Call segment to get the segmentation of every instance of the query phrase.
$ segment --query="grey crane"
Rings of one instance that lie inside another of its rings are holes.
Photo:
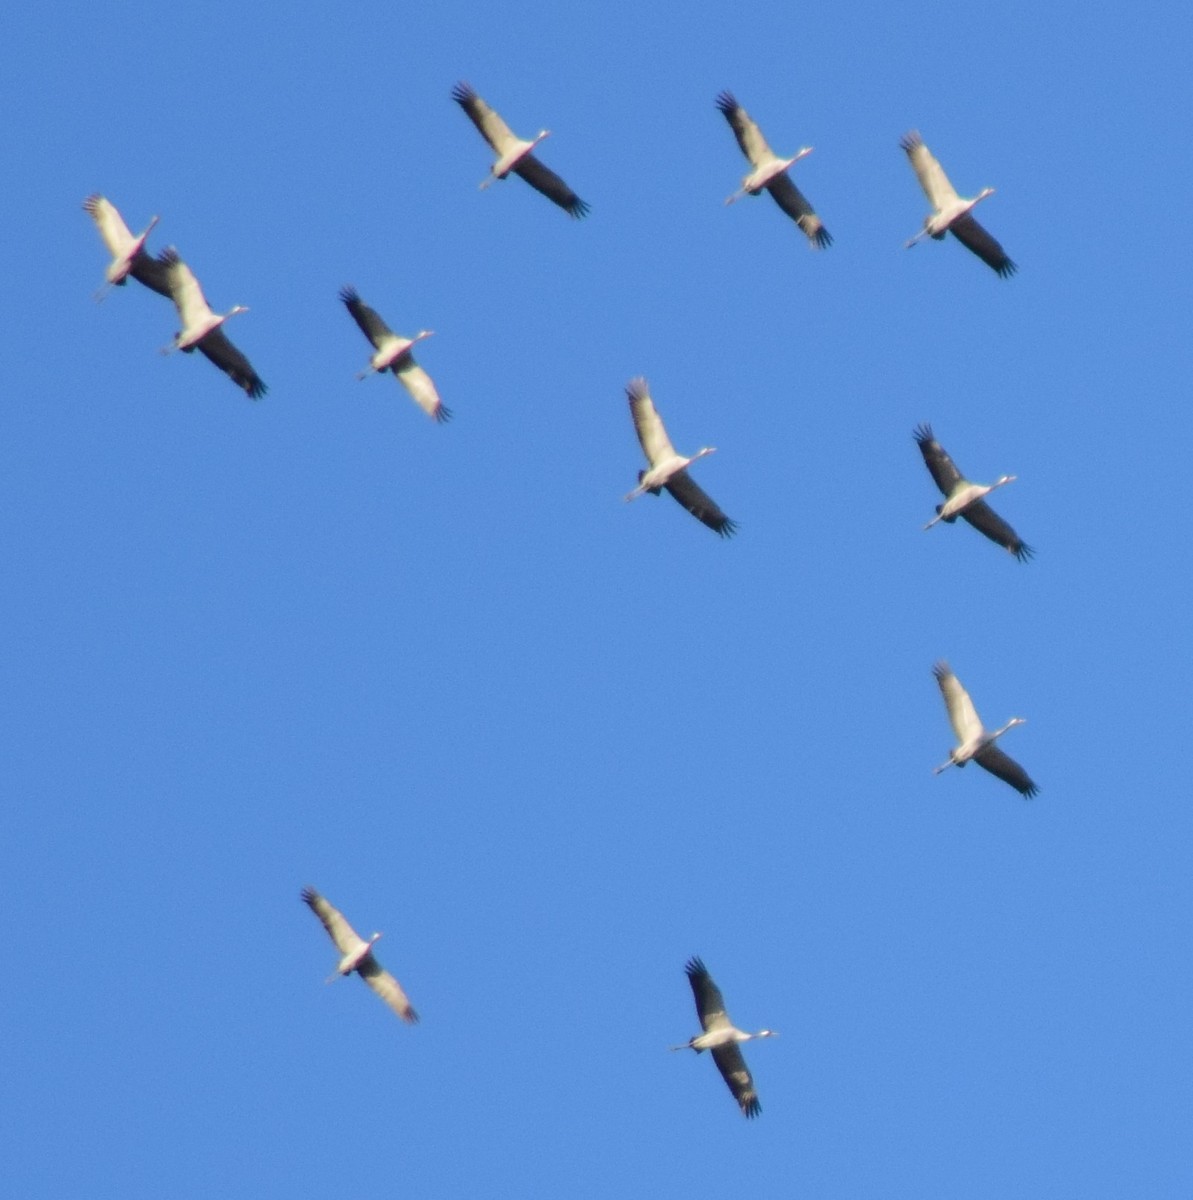
[[[452,412],[444,406],[430,376],[415,360],[411,351],[416,343],[433,335],[433,331],[423,329],[410,338],[394,334],[376,311],[362,301],[354,288],[345,285],[339,295],[355,322],[374,347],[368,368],[356,374],[358,379],[363,379],[374,373],[392,372],[418,406],[438,423],[451,420]]]
[[[396,978],[380,966],[373,953],[373,945],[382,935],[376,932],[367,940],[360,937],[344,917],[342,913],[311,887],[304,887],[299,895],[319,918],[341,955],[337,968],[327,981],[356,972],[381,999],[407,1023],[416,1023],[419,1018]]]
[[[451,96],[464,110],[498,157],[480,188],[487,188],[494,180],[503,179],[512,171],[575,218],[583,218],[591,208],[554,172],[543,164],[532,152],[537,145],[551,134],[549,130],[542,130],[531,140],[519,139],[509,128],[501,117],[466,83],[460,81],[452,90]]]
[[[729,91],[723,91],[717,96],[716,105],[725,116],[743,153],[754,168],[743,178],[742,187],[725,201],[728,206],[747,194],[758,195],[764,187],[779,206],[804,232],[813,248],[819,249],[831,245],[833,239],[809,202],[793,183],[787,173],[792,165],[812,152],[812,147],[805,147],[789,158],[779,158],[770,148],[759,127]]]
[[[924,527],[929,528],[939,520],[952,524],[959,516],[989,539],[1004,547],[1019,561],[1028,561],[1035,551],[1020,538],[1009,524],[995,513],[983,498],[997,488],[1017,479],[1015,475],[1003,475],[989,485],[973,483],[962,475],[949,455],[935,438],[931,426],[925,423],[915,429],[914,436],[930,474],[946,498],[944,503],[936,507],[937,516]]]
[[[178,311],[183,327],[175,336],[172,344],[163,349],[164,355],[178,349],[188,354],[197,349],[210,361],[233,380],[252,399],[258,399],[266,393],[267,387],[252,367],[248,359],[226,336],[221,327],[228,318],[249,309],[238,304],[222,315],[213,312],[206,300],[196,277],[174,248],[169,246],[157,259],[165,269],[171,297]]]
[[[699,956],[694,957],[685,964],[685,971],[692,989],[703,1032],[682,1045],[670,1047],[673,1051],[691,1048],[697,1054],[709,1049],[721,1074],[745,1116],[752,1119],[760,1114],[761,1108],[751,1075],[738,1044],[751,1040],[777,1036],[776,1030],[763,1029],[753,1033],[740,1030],[733,1025],[726,1011],[722,995]]]
[[[723,537],[731,537],[738,527],[689,475],[688,467],[699,458],[715,452],[715,447],[703,447],[690,457],[680,456],[671,444],[661,419],[656,411],[646,378],[636,377],[627,384],[626,392],[637,436],[650,464],[649,470],[639,471],[638,486],[624,497],[628,502],[647,492],[657,496],[664,487],[675,500],[707,526]]]
[[[165,268],[143,249],[147,238],[160,219],[155,215],[141,234],[134,236],[117,209],[102,195],[95,193],[84,199],[83,207],[93,220],[112,258],[105,271],[105,282],[94,296],[97,301],[102,300],[111,286],[125,286],[130,275],[145,286],[168,298],[170,294]]]
[[[941,241],[949,231],[970,250],[990,266],[1001,277],[1008,277],[1016,273],[1017,267],[1000,245],[972,216],[972,209],[983,199],[994,194],[995,188],[985,187],[975,198],[967,199],[959,196],[937,160],[926,147],[917,131],[910,131],[901,138],[900,142],[934,211],[925,218],[923,230],[905,243],[910,247],[927,235]]]
[[[1039,789],[1021,766],[995,745],[996,740],[1012,727],[1025,723],[1025,718],[1014,717],[1002,727],[992,732],[985,730],[969,695],[945,661],[934,664],[933,672],[942,693],[951,724],[959,745],[951,750],[949,760],[933,770],[938,775],[952,765],[962,767],[971,760],[1011,786],[1027,798],[1035,796]]]

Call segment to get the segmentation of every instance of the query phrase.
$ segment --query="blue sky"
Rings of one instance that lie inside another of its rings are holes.
[[[0,16],[10,279],[3,292],[6,702],[1,725],[11,790],[0,816],[6,930],[0,1144],[14,1196],[46,1198],[425,1196],[1187,1197],[1193,1183],[1190,1008],[1189,527],[1188,20],[1171,10],[1059,4],[690,7],[664,15],[626,4],[334,8],[300,1],[288,9],[217,2],[187,13],[141,3]],[[187,258],[214,307],[249,306],[227,329],[271,388],[255,405],[199,356],[159,356],[178,324],[168,303],[133,284],[95,306],[105,255],[80,202],[96,190]],[[694,473],[741,529],[723,542],[664,497],[621,503],[642,464],[622,388],[643,373],[678,448],[719,447]],[[902,249],[927,210],[897,139],[914,126],[964,194],[996,186],[977,214],[1021,267],[1004,282],[954,241]],[[713,98],[731,88],[779,152],[815,146],[794,173],[837,241],[818,255],[766,196],[724,208],[746,167]],[[937,499],[910,434],[924,420],[972,478],[1017,474],[995,505],[1038,553],[1026,566],[962,526],[921,531]],[[665,1050],[698,1030],[682,963],[703,956],[741,1026],[783,1034],[747,1048],[764,1114],[746,1123],[708,1060]],[[448,93],[465,78],[520,132],[553,131],[541,154],[593,207],[575,223],[516,179],[478,192],[491,155]],[[952,738],[930,665],[948,658],[990,725],[1025,716],[1004,744],[1043,788],[1030,804],[978,768],[932,777]],[[435,329],[418,354],[457,419],[436,427],[389,377],[355,382],[369,349],[336,297],[349,282],[399,330]],[[378,947],[424,1018],[408,1030],[354,979],[324,987],[335,952],[297,894],[304,883],[321,889]]]

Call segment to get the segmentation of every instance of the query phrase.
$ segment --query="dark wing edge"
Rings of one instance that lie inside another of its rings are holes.
[[[1020,765],[994,744],[989,744],[974,755],[974,760],[984,769],[1010,785],[1027,799],[1038,795],[1039,788]]]
[[[713,1014],[726,1012],[721,991],[712,979],[701,958],[694,956],[685,965],[685,971],[693,993],[698,1015],[704,1028],[707,1017]]]
[[[813,248],[818,249],[826,248],[832,244],[833,239],[815,212],[814,208],[789,177],[784,173],[766,185],[767,189],[780,208],[798,225],[808,238]]]
[[[130,268],[129,274],[145,287],[167,298],[172,299],[167,264],[151,256],[142,250],[134,258]]]
[[[968,505],[958,515],[989,539],[1004,547],[1020,562],[1030,561],[1034,554],[1034,549],[1020,539],[1012,527],[989,506],[983,498]]]
[[[254,370],[246,356],[224,335],[221,328],[217,327],[198,342],[197,347],[204,356],[233,380],[238,386],[244,390],[250,399],[257,400],[264,396],[268,390],[267,386]]]
[[[950,228],[955,237],[972,252],[983,260],[1002,278],[1008,278],[1017,272],[1017,265],[1006,253],[999,242],[969,213],[965,213],[951,224]]]
[[[735,1042],[722,1046],[714,1047],[711,1051],[714,1060],[727,1085],[737,1101],[744,1116],[750,1120],[761,1114],[761,1107],[752,1079],[739,1046]]]
[[[528,153],[514,165],[513,171],[531,186],[551,200],[575,219],[581,219],[589,213],[590,205],[581,199],[565,182],[561,177],[545,165],[532,153]]]
[[[738,523],[728,517],[692,478],[686,468],[671,477],[664,486],[677,502],[700,521],[723,538],[730,538],[737,532]]]
[[[912,433],[918,445],[926,465],[939,490],[947,497],[962,476],[949,455],[935,439],[930,423],[921,423]]]

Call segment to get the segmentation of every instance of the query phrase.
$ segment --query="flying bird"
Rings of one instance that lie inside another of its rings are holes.
[[[833,239],[808,201],[792,182],[787,172],[792,165],[812,152],[812,147],[804,147],[789,159],[778,158],[770,148],[757,125],[729,91],[722,91],[715,102],[731,126],[741,150],[750,162],[753,170],[743,178],[741,189],[726,200],[726,206],[733,203],[747,194],[758,195],[764,187],[780,207],[804,232],[813,248],[823,248],[831,245]]]
[[[657,496],[663,487],[685,508],[707,526],[723,537],[731,537],[738,527],[692,479],[687,468],[698,459],[715,451],[715,447],[704,447],[690,457],[683,457],[676,452],[656,411],[645,378],[637,377],[628,382],[626,392],[638,438],[650,464],[649,470],[639,471],[638,486],[625,497],[628,502],[647,492]]]
[[[988,538],[1005,548],[1020,561],[1027,561],[1034,553],[1033,549],[1021,540],[1011,527],[989,507],[983,498],[993,490],[1017,479],[1012,475],[1003,475],[990,485],[976,484],[964,478],[949,455],[935,439],[930,425],[922,424],[915,429],[914,436],[929,471],[946,500],[936,507],[937,516],[924,527],[929,528],[938,521],[953,523],[958,515]]]
[[[670,1047],[672,1051],[690,1048],[698,1054],[709,1049],[721,1074],[746,1117],[753,1118],[760,1114],[761,1106],[738,1043],[777,1035],[774,1030],[764,1029],[752,1034],[735,1028],[726,1012],[722,995],[700,958],[694,956],[684,967],[692,989],[703,1032],[682,1045]]]
[[[953,764],[961,768],[972,759],[987,771],[1009,784],[1025,797],[1034,797],[1039,789],[1022,767],[995,745],[996,740],[1010,728],[1025,723],[1025,718],[1014,717],[998,730],[991,732],[985,730],[969,695],[947,664],[942,661],[934,665],[933,672],[944,698],[950,721],[959,745],[950,751],[950,759],[933,771],[938,775]]]
[[[373,373],[391,370],[417,404],[435,421],[444,422],[451,419],[452,412],[443,405],[432,379],[415,360],[411,352],[412,348],[417,342],[433,335],[433,331],[421,330],[411,339],[394,334],[374,309],[363,303],[354,288],[345,285],[338,295],[359,327],[375,348],[368,368],[356,374],[358,379],[364,379]]]
[[[373,944],[383,935],[374,932],[368,941],[361,938],[338,910],[312,888],[306,887],[301,890],[301,898],[318,916],[342,956],[328,983],[338,976],[346,976],[355,971],[384,1002],[407,1023],[416,1023],[419,1018],[397,980],[377,962],[372,951]]]
[[[575,218],[583,218],[591,208],[560,177],[542,163],[531,151],[551,133],[543,129],[530,141],[517,138],[497,113],[466,83],[460,82],[452,89],[452,97],[464,110],[498,157],[488,176],[479,186],[484,190],[496,179],[504,179],[512,171]]]
[[[143,249],[147,238],[160,219],[155,215],[141,234],[134,236],[124,221],[119,211],[101,194],[92,194],[84,200],[83,207],[93,220],[112,258],[105,272],[105,283],[94,296],[97,301],[102,300],[111,286],[125,286],[130,275],[152,290],[169,298],[170,293],[165,269]]]
[[[224,314],[215,314],[207,303],[196,277],[174,248],[170,246],[156,260],[165,268],[170,295],[178,311],[183,327],[176,335],[171,345],[163,349],[164,355],[178,349],[188,354],[197,348],[205,357],[226,374],[253,399],[258,399],[266,393],[267,387],[254,370],[246,356],[234,346],[220,327],[229,317],[248,310],[246,306],[237,305]]]
[[[955,237],[991,267],[1001,277],[1008,277],[1016,273],[1017,267],[1000,245],[974,218],[971,211],[980,201],[994,193],[994,188],[986,187],[973,199],[965,199],[958,195],[937,160],[924,144],[918,132],[912,131],[901,137],[900,146],[905,152],[934,211],[924,220],[924,229],[905,244],[910,247],[927,235],[940,241],[950,229]]]

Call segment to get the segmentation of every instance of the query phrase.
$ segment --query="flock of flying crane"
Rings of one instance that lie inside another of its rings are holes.
[[[225,335],[222,324],[247,308],[238,304],[222,315],[212,311],[194,274],[172,246],[153,258],[144,247],[158,216],[137,236],[131,232],[115,206],[96,193],[83,201],[112,257],[97,299],[130,277],[173,302],[183,326],[162,353],[199,351],[255,400],[268,390],[246,357]],[[649,464],[625,500],[666,490],[695,517],[724,538],[733,535],[737,526],[690,476],[689,466],[715,449],[707,446],[686,457],[676,453],[656,409],[645,378],[631,379],[626,389],[636,433]],[[787,159],[774,154],[757,125],[729,91],[715,98],[752,168],[726,204],[766,190],[818,250],[833,243],[820,217],[789,177],[789,168],[812,151],[806,146]],[[975,205],[995,191],[987,187],[972,199],[961,198],[917,132],[912,131],[899,140],[933,209],[908,248],[926,236],[941,240],[950,232],[1003,278],[1018,269],[1000,245],[971,215]],[[986,495],[1016,478],[1006,474],[987,486],[966,479],[925,423],[913,433],[926,466],[944,499],[924,529],[961,518],[1022,562],[1031,558],[1032,550],[986,502]],[[460,82],[451,93],[498,156],[481,188],[513,172],[576,219],[587,215],[590,206],[532,152],[550,133],[545,129],[529,141],[516,137],[498,114],[468,85]],[[776,1034],[768,1028],[752,1033],[737,1029],[728,1018],[722,995],[699,957],[685,965],[703,1032],[674,1049],[709,1050],[745,1117],[756,1117],[762,1109],[739,1043]],[[935,773],[973,761],[1029,798],[1039,790],[1025,770],[997,746],[997,738],[1025,719],[1016,716],[994,732],[984,728],[972,700],[946,662],[933,667],[958,744]],[[390,370],[427,415],[441,423],[452,418],[428,373],[413,359],[412,348],[433,333],[423,329],[410,338],[395,334],[352,287],[344,287],[338,296],[375,351],[358,379]],[[407,1023],[419,1018],[397,979],[379,965],[372,950],[381,933],[362,939],[338,910],[309,886],[300,895],[320,920],[341,955],[332,979],[356,973]]]

